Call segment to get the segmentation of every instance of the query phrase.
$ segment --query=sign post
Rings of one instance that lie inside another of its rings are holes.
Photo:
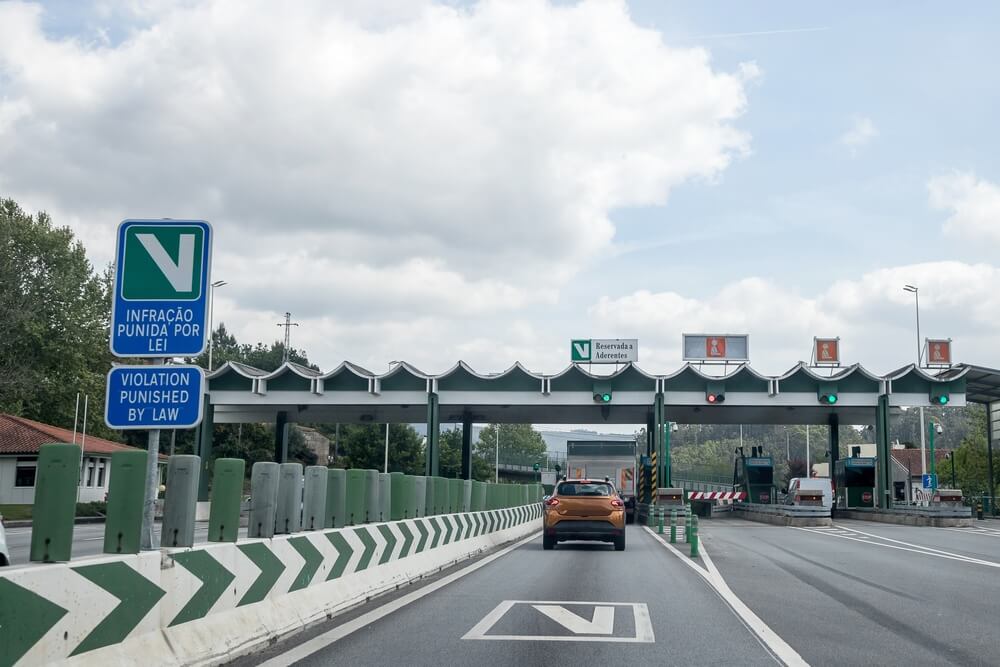
[[[200,355],[206,347],[207,310],[211,263],[212,229],[207,221],[151,220],[125,220],[118,227],[109,348],[116,357],[148,358],[150,366],[113,368],[108,376],[105,419],[109,426],[118,429],[149,429],[146,488],[144,499],[141,544],[143,550],[157,549],[154,531],[154,507],[157,497],[160,429],[190,428],[201,422],[204,374],[197,366],[166,366],[166,360],[175,357]]]

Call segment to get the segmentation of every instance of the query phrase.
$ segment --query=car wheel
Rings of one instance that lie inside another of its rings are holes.
[[[543,550],[551,550],[555,547],[555,542],[554,538],[550,538],[549,536],[543,536]]]
[[[625,537],[624,533],[614,539],[614,547],[616,551],[625,551]]]

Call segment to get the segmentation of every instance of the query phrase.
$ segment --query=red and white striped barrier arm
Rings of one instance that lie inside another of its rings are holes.
[[[717,491],[713,492],[703,491],[693,491],[688,493],[689,500],[745,500],[747,495],[746,492],[728,492]]]

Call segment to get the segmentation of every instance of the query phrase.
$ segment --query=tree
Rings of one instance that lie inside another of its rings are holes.
[[[439,444],[439,476],[447,478],[462,478],[462,472],[461,468],[463,432],[461,428],[454,428],[440,433]]]
[[[340,462],[347,468],[375,469],[381,472],[384,466],[385,438],[385,424],[341,424]],[[389,471],[418,475],[424,475],[424,450],[422,439],[412,427],[407,424],[391,424],[389,431]]]
[[[0,366],[0,410],[65,427],[73,426],[77,391],[89,396],[87,427],[89,433],[107,436],[112,434],[103,423],[104,383],[112,359],[107,345],[110,305],[110,271],[97,275],[87,259],[83,245],[67,227],[57,227],[45,212],[29,215],[10,199],[0,201]]]
[[[284,342],[275,340],[269,346],[259,342],[254,345],[238,342],[235,336],[227,330],[224,323],[220,323],[212,332],[212,365],[215,370],[230,360],[267,371],[273,371],[280,367],[284,360]],[[318,370],[318,367],[309,362],[305,352],[292,347],[289,352],[289,361]],[[208,369],[208,349],[203,353],[191,362]]]
[[[788,469],[784,478],[784,489],[788,488],[792,479],[797,478],[808,477],[806,462],[802,459],[793,459],[788,462]]]
[[[541,435],[529,424],[489,424],[480,432],[480,436],[474,447],[473,477],[482,481],[490,481],[494,480],[497,442],[497,433],[499,428],[499,456],[501,461],[522,465],[530,465],[543,459],[546,454],[546,445]]]

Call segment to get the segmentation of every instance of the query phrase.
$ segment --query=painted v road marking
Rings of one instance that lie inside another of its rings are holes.
[[[541,613],[575,634],[606,635],[612,635],[614,626],[614,606],[595,606],[592,619],[588,620],[568,610],[560,605],[537,605],[531,605]]]

